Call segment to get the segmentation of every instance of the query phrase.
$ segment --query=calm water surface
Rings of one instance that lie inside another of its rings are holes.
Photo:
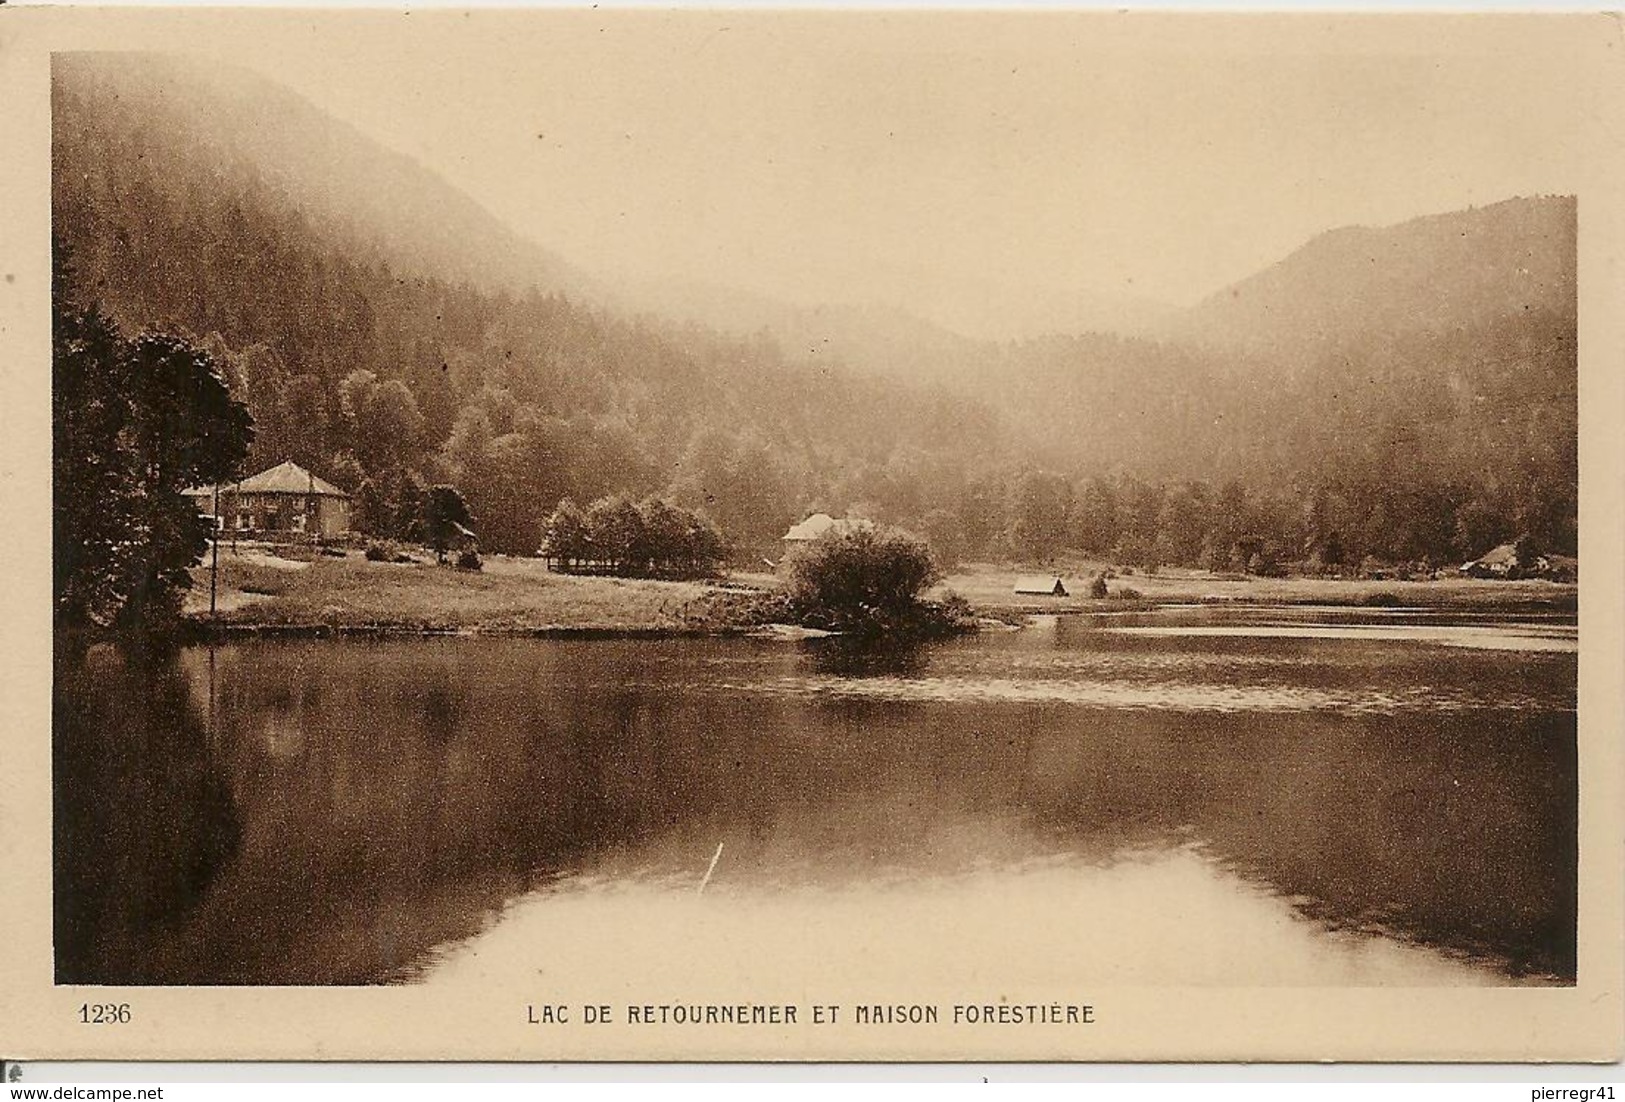
[[[62,983],[473,983],[543,973],[558,959],[668,979],[759,977],[762,969],[860,968],[882,987],[998,966],[1001,977],[1154,984],[1484,984],[1573,982],[1576,962],[1576,630],[1571,617],[1455,615],[1396,610],[1171,608],[1105,616],[1066,616],[879,659],[832,645],[746,639],[579,641],[492,639],[242,642],[146,660],[103,647],[56,671],[56,948]],[[664,950],[671,930],[684,932],[683,960]]]

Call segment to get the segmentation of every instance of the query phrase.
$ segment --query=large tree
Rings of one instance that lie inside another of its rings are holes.
[[[1037,471],[1031,471],[1024,474],[1016,485],[1010,529],[1010,543],[1017,555],[1035,561],[1048,561],[1064,546],[1067,534],[1067,518],[1072,508],[1073,491],[1066,479],[1058,475]]]
[[[790,555],[788,595],[791,607],[803,622],[815,627],[862,633],[906,628],[923,617],[922,593],[940,578],[939,566],[926,543],[900,530],[871,527],[827,534]]]
[[[162,627],[178,614],[180,594],[190,583],[188,570],[206,549],[206,529],[192,501],[181,492],[189,486],[226,481],[238,475],[252,439],[252,420],[245,406],[234,400],[209,354],[180,338],[151,332],[129,339],[96,307],[81,308],[71,300],[71,264],[59,244],[53,282],[53,486],[54,606],[58,624],[73,628],[95,626]]]
[[[473,522],[472,514],[462,495],[455,487],[448,485],[436,485],[429,489],[423,505],[423,528],[430,547],[435,551],[440,562],[444,562],[446,551],[466,538],[463,534]]]

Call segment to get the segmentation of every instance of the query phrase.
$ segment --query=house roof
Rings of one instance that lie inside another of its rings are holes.
[[[1518,565],[1518,558],[1515,545],[1511,543],[1505,543],[1494,548],[1475,560],[1475,564],[1484,566],[1499,565]]]
[[[840,535],[855,531],[867,530],[872,527],[871,522],[858,518],[847,518],[837,519],[823,513],[817,513],[792,526],[781,539],[790,542],[806,542],[816,540],[831,532]]]
[[[817,539],[835,525],[835,519],[824,513],[817,513],[792,526],[781,539],[792,541]]]
[[[235,483],[223,483],[220,487],[221,492],[268,493],[283,493],[335,497],[347,499],[351,496],[332,484],[290,461],[285,462]],[[199,486],[182,491],[186,495],[192,497],[211,496],[215,490],[213,486]]]
[[[1017,579],[1013,591],[1019,594],[1053,595],[1058,592],[1064,596],[1066,590],[1061,578],[1057,576],[1030,576]]]

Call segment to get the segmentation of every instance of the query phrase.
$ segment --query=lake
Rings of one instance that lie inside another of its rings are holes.
[[[557,958],[677,983],[858,968],[881,990],[901,991],[926,974],[949,982],[997,960],[1002,979],[1158,985],[1572,984],[1576,958],[1577,634],[1573,616],[1342,609],[1167,607],[1036,619],[1028,626],[878,656],[838,644],[743,638],[573,641],[472,637],[377,640],[246,640],[150,658],[100,646],[55,671],[56,956],[58,982],[137,984],[478,984],[542,972]],[[666,948],[672,930],[684,934],[680,958]]]

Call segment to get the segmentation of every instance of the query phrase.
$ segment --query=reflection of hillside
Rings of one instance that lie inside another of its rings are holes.
[[[1062,855],[1075,866],[1106,867],[1148,850],[1192,848],[1330,926],[1380,923],[1437,946],[1481,951],[1513,971],[1574,975],[1574,713],[1519,705],[1458,713],[1170,712],[977,697],[938,699],[784,691],[782,686],[835,679],[807,649],[734,640],[562,643],[519,640],[435,640],[376,643],[293,642],[220,647],[214,669],[214,753],[209,752],[209,653],[195,650],[156,671],[129,668],[98,652],[58,682],[59,949],[64,977],[124,982],[357,983],[413,974],[439,945],[476,935],[508,903],[558,879],[696,885],[721,842],[715,888],[808,889],[957,875]],[[1493,685],[1496,700],[1551,699],[1572,671],[1571,656],[1451,652],[1450,663],[1348,648],[1340,674],[1305,659],[1304,641],[1201,643],[1068,631],[959,642],[915,655],[924,672],[889,672],[874,681],[1023,675],[1046,653],[1066,678],[1142,664],[1176,678],[1181,653],[1193,656],[1185,676],[1210,680],[1227,661],[1235,678],[1350,680],[1463,693]],[[537,961],[561,949],[537,943]]]
[[[222,705],[231,741],[226,765],[248,821],[241,862],[197,916],[189,934],[227,965],[226,982],[355,983],[393,975],[434,944],[471,935],[504,900],[521,893],[602,826],[591,774],[596,757],[590,737],[578,745],[561,735],[565,728],[532,719],[556,703],[530,679],[482,681],[449,657],[428,652],[403,665],[369,648],[339,648],[327,670],[302,680],[306,648],[293,647],[241,668]],[[307,734],[298,755],[282,755],[283,732],[297,727]],[[533,672],[545,683],[545,661]],[[291,696],[283,686],[303,680]]]
[[[1176,732],[1152,717],[1121,713],[1102,718],[1101,729],[1075,737],[1048,737],[1036,757],[1034,815],[1055,836],[1091,835],[1135,824],[1183,833],[1230,868],[1297,902],[1302,911],[1335,927],[1385,926],[1441,947],[1486,953],[1520,973],[1575,974],[1575,722],[1572,715],[1494,722],[1477,717],[1367,717],[1331,726],[1314,716],[1274,716],[1242,733],[1222,717],[1190,717]]]

